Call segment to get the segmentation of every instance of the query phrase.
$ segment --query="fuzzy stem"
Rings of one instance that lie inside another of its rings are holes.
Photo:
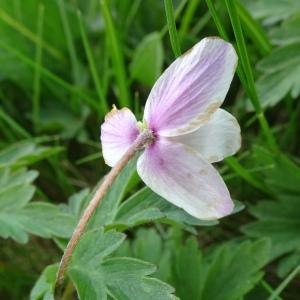
[[[113,183],[116,178],[134,155],[140,149],[147,144],[152,141],[153,137],[152,132],[148,130],[146,130],[140,134],[118,162],[111,170],[104,179],[102,183],[95,193],[92,199],[82,215],[74,232],[66,248],[61,260],[59,269],[57,274],[55,286],[60,285],[63,281],[65,272],[67,268],[73,252],[81,237],[88,223],[99,203]]]

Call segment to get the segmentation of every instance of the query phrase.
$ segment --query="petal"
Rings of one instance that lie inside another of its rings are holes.
[[[164,138],[161,138],[153,144],[145,149],[144,153],[138,158],[137,170],[142,180],[155,192],[170,202],[177,206],[182,208],[191,215],[197,218],[205,220],[216,219],[220,218],[231,213],[233,209],[233,203],[230,197],[227,187],[221,177],[213,167],[201,157],[199,153],[182,144],[168,141]]]
[[[237,64],[237,55],[232,45],[219,38],[212,37],[203,39],[188,52],[177,59],[172,63],[157,81],[151,91],[146,104],[144,118],[147,123],[152,130],[163,136],[174,136],[191,132],[198,128],[210,118],[210,115],[218,109],[224,100],[230,86]]]
[[[210,120],[198,129],[189,134],[168,138],[171,140],[182,143],[187,145],[198,151],[202,156],[204,158],[211,163],[217,162],[222,160],[226,157],[235,154],[239,149],[241,145],[241,139],[240,128],[238,123],[234,116],[222,109],[218,109],[212,116]]]
[[[137,126],[137,122],[135,117],[133,113],[127,108],[123,108],[119,110],[114,107],[105,117],[105,122],[101,126],[101,135],[102,151],[104,159],[107,165],[114,166],[127,150],[134,141],[139,134],[139,130]]]

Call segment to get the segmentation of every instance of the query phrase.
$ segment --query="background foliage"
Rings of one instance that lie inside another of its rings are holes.
[[[269,0],[164,0],[0,0],[0,273],[0,299],[53,299],[53,284],[62,252],[82,211],[92,195],[92,189],[108,170],[102,159],[99,138],[99,126],[112,104],[129,107],[140,117],[151,87],[163,70],[177,56],[205,36],[218,35],[234,43],[239,56],[238,70],[225,103],[225,108],[236,116],[242,126],[243,144],[241,151],[218,166],[236,202],[236,213],[218,222],[202,222],[170,204],[143,186],[134,169],[134,161],[123,171],[97,210],[72,259],[66,283],[62,291],[62,299],[156,299],[215,300],[300,299],[300,236],[300,162],[299,158],[300,30],[300,2],[296,0],[273,1]]]

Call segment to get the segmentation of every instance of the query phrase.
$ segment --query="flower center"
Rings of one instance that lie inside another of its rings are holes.
[[[145,148],[146,147],[150,145],[153,144],[156,138],[155,133],[149,128],[147,123],[144,120],[143,122],[139,121],[137,122],[137,126],[140,132],[140,134],[147,136],[147,140],[145,144]]]

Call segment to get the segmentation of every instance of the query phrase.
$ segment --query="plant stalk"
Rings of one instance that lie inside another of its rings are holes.
[[[68,243],[68,244],[62,257],[57,275],[56,280],[55,286],[59,285],[63,282],[64,276],[70,260],[75,249],[88,223],[100,202],[117,177],[137,151],[141,149],[146,145],[153,140],[153,136],[151,130],[146,130],[141,132],[134,142],[118,162],[111,170],[106,176],[100,186],[96,191],[92,199],[85,210],[80,219],[77,226],[74,231],[72,236]]]

